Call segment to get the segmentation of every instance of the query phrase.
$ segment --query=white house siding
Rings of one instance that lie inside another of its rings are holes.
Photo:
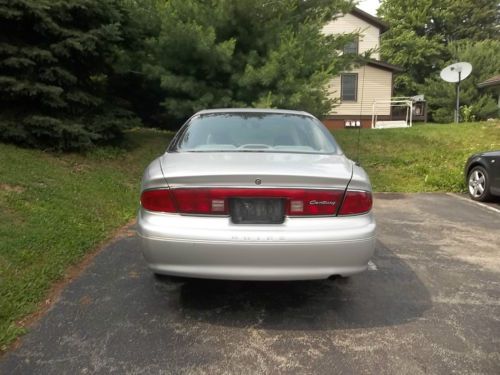
[[[358,73],[358,79],[357,102],[347,102],[341,103],[332,110],[331,115],[372,115],[372,106],[375,100],[390,100],[392,93],[392,72],[368,65],[355,69],[345,73]],[[329,87],[330,97],[335,98],[340,98],[341,79],[340,75],[329,81]],[[390,115],[390,104],[378,104],[376,114],[379,115]],[[361,91],[364,86],[364,92]]]
[[[323,33],[327,35],[331,35],[353,33],[357,32],[360,33],[359,44],[359,54],[371,49],[376,49],[376,52],[371,53],[371,58],[378,60],[380,59],[378,50],[379,48],[379,44],[380,30],[376,27],[357,17],[349,13],[341,17],[327,23],[323,28]]]

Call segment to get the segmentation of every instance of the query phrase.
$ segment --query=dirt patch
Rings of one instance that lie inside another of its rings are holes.
[[[77,174],[86,172],[90,169],[88,165],[79,163],[74,163],[71,167],[71,173]]]
[[[87,306],[91,304],[92,302],[92,300],[90,296],[86,295],[79,300],[80,305],[85,306]]]
[[[10,192],[21,193],[25,191],[26,189],[25,187],[18,185],[14,185],[1,183],[0,186],[0,191]]]

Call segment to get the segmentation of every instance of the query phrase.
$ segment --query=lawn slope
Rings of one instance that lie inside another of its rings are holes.
[[[138,194],[141,175],[147,164],[166,149],[171,134],[147,130],[129,132],[121,146],[97,149],[84,155],[74,154],[56,154],[24,149],[0,143],[0,211],[2,215],[0,222],[0,351],[24,330],[16,324],[19,319],[35,310],[54,281],[62,277],[69,265],[77,263],[84,255],[110,236],[112,232],[132,219],[138,206]]]
[[[470,155],[477,152],[491,150],[500,150],[500,123],[483,122],[456,125],[420,124],[415,125],[411,128],[399,129],[363,129],[360,133],[360,141],[359,160],[370,176],[375,191],[421,192],[444,191],[461,191],[465,189],[463,171],[465,162]],[[358,130],[352,129],[333,131],[334,135],[346,154],[356,160]]]

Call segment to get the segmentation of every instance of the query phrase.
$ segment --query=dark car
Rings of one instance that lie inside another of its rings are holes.
[[[469,157],[465,166],[464,174],[466,177],[466,183],[468,187],[468,191],[471,198],[478,201],[485,201],[489,200],[494,196],[500,196],[500,150],[496,151],[492,151],[475,154]]]

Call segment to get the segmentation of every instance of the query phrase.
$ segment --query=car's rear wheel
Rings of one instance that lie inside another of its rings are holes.
[[[476,166],[470,170],[468,177],[468,189],[470,197],[474,200],[479,201],[486,201],[491,198],[490,189],[490,180],[489,176],[487,172],[482,166]]]

